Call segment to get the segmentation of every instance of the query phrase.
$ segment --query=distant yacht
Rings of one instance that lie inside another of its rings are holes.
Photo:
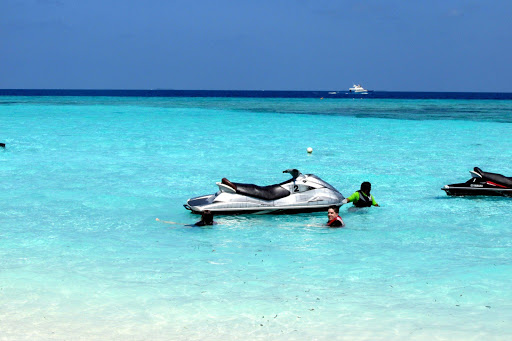
[[[354,83],[353,87],[349,88],[349,92],[351,92],[361,94],[367,94],[368,92],[368,90],[364,89],[360,84],[356,85]]]

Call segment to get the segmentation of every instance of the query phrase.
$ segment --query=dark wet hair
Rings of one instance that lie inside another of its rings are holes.
[[[339,213],[339,207],[335,205],[332,205],[328,207],[328,209],[332,209],[337,213]]]
[[[205,210],[204,212],[203,210],[201,217],[201,221],[206,225],[213,225],[214,221],[213,220],[213,214],[211,211],[207,210]]]
[[[363,182],[361,185],[360,190],[368,194],[371,190],[371,183],[369,182]]]

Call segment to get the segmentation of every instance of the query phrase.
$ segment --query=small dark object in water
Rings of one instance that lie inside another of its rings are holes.
[[[0,143],[0,147],[2,148],[5,148],[5,143]]]

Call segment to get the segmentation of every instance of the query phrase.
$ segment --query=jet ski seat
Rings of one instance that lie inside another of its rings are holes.
[[[483,178],[501,185],[504,186],[512,188],[512,178],[503,176],[503,175],[495,173],[483,172],[480,168],[476,167],[474,167],[474,172],[475,172],[483,177],[481,178]]]
[[[258,186],[253,184],[233,183],[224,177],[221,182],[221,183],[226,185],[232,188],[239,194],[261,199],[266,200],[276,200],[290,195],[290,192],[278,184],[266,186]]]

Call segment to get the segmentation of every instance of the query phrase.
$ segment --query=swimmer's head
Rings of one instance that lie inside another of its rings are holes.
[[[361,185],[360,190],[366,194],[368,194],[369,196],[371,189],[371,183],[369,182],[363,182]]]

